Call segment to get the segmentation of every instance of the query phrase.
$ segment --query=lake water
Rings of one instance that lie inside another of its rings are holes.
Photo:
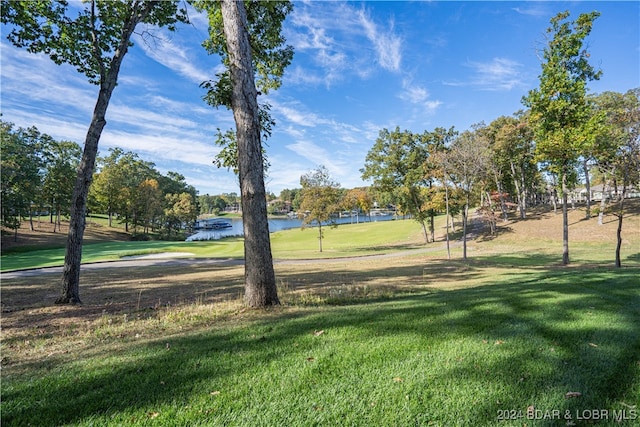
[[[242,219],[238,218],[226,219],[228,218],[219,218],[230,223],[232,227],[219,230],[202,230],[188,237],[185,241],[217,240],[226,237],[243,236],[243,226]],[[368,217],[363,215],[358,216],[337,218],[334,221],[339,224],[355,224],[358,222],[362,223],[371,221],[371,222],[392,220],[396,217],[393,215],[380,215]],[[274,232],[289,229],[300,228],[302,224],[302,219],[281,219],[268,219],[270,232]]]

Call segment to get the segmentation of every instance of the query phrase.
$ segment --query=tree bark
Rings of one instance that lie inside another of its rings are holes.
[[[110,98],[115,85],[108,85],[104,82],[101,86],[90,126],[85,141],[82,158],[80,163],[72,197],[69,228],[67,238],[62,281],[62,295],[56,300],[56,304],[77,304],[81,303],[79,291],[79,281],[82,252],[82,243],[86,222],[86,215],[88,191],[91,183],[98,149],[99,139],[106,123],[105,117]]]
[[[603,225],[604,221],[604,217],[606,206],[606,194],[608,194],[610,190],[610,187],[608,179],[606,177],[606,173],[603,179],[603,186],[600,207],[598,217],[598,225]]]
[[[617,215],[618,217],[618,223],[616,235],[617,237],[617,241],[615,255],[615,265],[618,269],[622,266],[621,262],[621,258],[620,254],[622,242],[622,230],[624,214],[624,202],[626,190],[626,181],[623,185],[622,194],[618,195],[619,199],[619,206]]]
[[[264,173],[257,99],[257,91],[255,86],[253,65],[248,33],[246,12],[243,1],[223,0],[221,4],[224,32],[229,54],[231,80],[233,89],[232,106],[236,127],[236,136],[238,148],[238,166],[241,195],[244,233],[245,273],[245,304],[251,307],[262,307],[279,304],[271,251],[267,214],[266,195],[264,184]]]
[[[155,2],[147,2],[142,8],[133,10],[131,15],[122,32],[120,43],[110,62],[108,70],[102,69],[99,92],[92,118],[85,140],[84,148],[75,183],[70,211],[70,218],[62,280],[62,295],[56,300],[56,304],[77,304],[81,303],[79,292],[80,273],[83,236],[86,224],[86,219],[88,192],[93,176],[100,137],[106,123],[105,117],[112,93],[116,86],[120,67],[128,49],[130,38],[137,24],[147,16]],[[102,58],[96,58],[97,62],[102,63]],[[93,41],[97,43],[97,38]]]
[[[446,216],[445,214],[446,222],[446,243],[448,259],[450,260],[451,258],[450,248],[449,233],[449,206],[448,187],[446,183],[446,175],[444,181],[445,192],[445,196]]]
[[[590,219],[591,215],[591,197],[590,193],[591,189],[590,183],[588,163],[588,162],[586,158],[583,162],[583,167],[585,175],[585,189],[587,194],[585,219]]]
[[[568,208],[567,179],[567,175],[566,171],[563,171],[562,178],[562,196],[563,204],[562,208],[563,222],[563,252],[562,265],[569,265],[569,253],[568,214]]]
[[[467,225],[468,221],[469,201],[469,197],[467,193],[466,203],[463,209],[463,232],[462,236],[463,242],[463,260],[467,261]]]
[[[617,238],[617,241],[615,255],[615,266],[619,268],[621,267],[621,259],[620,254],[622,242],[622,235],[623,215],[622,200],[620,203],[620,211],[617,216],[618,216],[618,225],[616,234]]]

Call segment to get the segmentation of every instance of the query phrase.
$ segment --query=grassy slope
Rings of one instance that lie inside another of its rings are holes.
[[[36,308],[43,297],[34,288],[51,286],[48,276],[3,282],[3,302],[11,303],[11,292],[31,293],[36,301],[3,316],[2,425],[440,425],[567,425],[564,416],[570,414],[578,425],[586,425],[584,410],[609,410],[608,418],[602,425],[622,425],[612,421],[613,410],[632,418],[640,403],[640,303],[639,274],[640,225],[637,215],[628,222],[623,254],[624,269],[610,268],[615,240],[615,223],[599,226],[580,220],[577,214],[572,217],[571,240],[572,267],[560,268],[561,246],[557,237],[559,217],[550,215],[512,224],[499,236],[470,242],[470,262],[444,260],[442,251],[381,260],[276,265],[283,307],[263,312],[244,311],[235,299],[209,305],[210,299],[181,304],[118,309],[122,297],[135,300],[137,290],[157,296],[180,286],[188,293],[241,286],[241,267],[192,268],[190,272],[158,267],[119,273],[85,273],[84,293],[95,302],[96,317],[86,316],[81,309]],[[400,236],[391,246],[408,247],[419,241],[419,232],[397,233],[384,223],[382,237]],[[554,417],[557,411],[562,420],[526,420],[529,407]],[[525,419],[498,421],[505,409]],[[349,240],[341,251],[356,253]],[[580,392],[580,397],[566,398],[567,392]],[[621,424],[637,425],[637,418]],[[329,232],[344,233],[349,227]],[[66,316],[68,323],[55,323]],[[377,239],[371,231],[366,238]]]
[[[77,325],[66,337],[75,343],[59,353],[47,347],[55,337],[34,338],[43,357],[29,365],[19,363],[3,371],[2,425],[275,425],[484,425],[522,425],[529,421],[498,423],[499,410],[525,411],[529,408],[573,414],[586,409],[629,410],[629,406],[640,404],[640,297],[637,287],[638,268],[618,271],[533,269],[510,272],[507,268],[490,280],[474,267],[453,274],[459,285],[475,275],[483,275],[481,285],[444,290],[432,285],[419,292],[373,301],[343,301],[346,305],[306,307],[288,306],[261,314],[236,311],[224,320],[217,319],[211,307],[188,314],[176,308],[154,319],[125,321],[120,317],[105,317],[95,325]],[[580,398],[565,399],[567,392],[581,392]],[[557,421],[532,425],[561,425]]]

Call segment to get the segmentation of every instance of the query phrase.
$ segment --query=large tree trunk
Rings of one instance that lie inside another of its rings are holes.
[[[621,236],[623,221],[623,215],[622,200],[620,203],[620,210],[617,216],[618,216],[617,239],[615,254],[615,266],[619,268],[621,267],[621,259],[620,254],[622,242],[622,234]]]
[[[85,141],[82,158],[80,163],[72,197],[69,227],[67,238],[65,258],[62,281],[62,295],[56,300],[56,304],[76,304],[81,303],[79,292],[80,269],[82,253],[82,243],[86,222],[87,198],[95,166],[99,140],[103,129],[106,124],[105,116],[111,94],[115,86],[115,82],[111,85],[101,85],[97,103],[95,107],[93,117]]]
[[[446,216],[445,214],[446,222],[446,243],[448,259],[450,260],[451,258],[450,248],[449,233],[449,217],[450,215],[449,206],[448,187],[446,183],[446,176],[445,178],[445,185],[444,183],[445,191],[445,196]]]
[[[608,179],[606,177],[606,172],[603,178],[603,185],[602,194],[599,212],[598,215],[598,225],[603,225],[604,221],[604,217],[606,206],[607,201],[606,200],[606,194],[608,194],[610,190],[610,187]]]
[[[469,195],[467,194],[466,198],[466,202],[464,207],[463,210],[463,232],[462,236],[463,244],[463,260],[467,261],[467,226],[468,222],[469,202]]]
[[[567,182],[567,176],[566,172],[563,172],[562,177],[562,198],[563,204],[562,208],[563,222],[563,254],[562,265],[569,265],[569,239],[568,228],[569,228],[568,221],[568,205]]]
[[[618,223],[616,235],[617,237],[617,241],[615,255],[615,266],[619,268],[621,267],[621,259],[620,254],[622,242],[622,229],[624,214],[624,202],[626,190],[626,181],[623,185],[622,194],[618,196],[619,198],[619,206],[617,215],[618,217]]]
[[[590,219],[591,215],[591,196],[590,192],[591,190],[589,173],[588,162],[586,158],[583,162],[583,167],[585,175],[585,189],[587,194],[585,219]]]
[[[106,122],[105,116],[113,91],[116,86],[120,67],[128,49],[130,38],[138,22],[144,20],[154,5],[154,2],[148,2],[133,10],[129,20],[123,29],[119,46],[114,54],[107,70],[102,70],[100,88],[93,115],[85,140],[84,148],[73,192],[62,280],[62,295],[56,300],[56,304],[77,304],[81,303],[79,292],[80,270],[82,254],[82,244],[86,221],[87,203],[89,187],[92,181],[99,141]]]
[[[264,184],[264,173],[257,99],[257,91],[255,85],[251,51],[247,29],[246,11],[243,2],[232,0],[223,0],[221,4],[224,32],[228,49],[233,90],[232,105],[236,127],[236,136],[238,148],[238,164],[244,232],[245,274],[245,304],[252,307],[262,307],[279,304],[271,251],[267,214],[266,195]]]
[[[503,218],[503,219],[506,223],[508,220],[508,214],[506,204],[506,200],[504,199],[503,192],[502,184],[500,181],[498,174],[494,171],[494,178],[496,185],[497,190],[500,203],[501,211]],[[490,194],[488,194],[490,203],[492,201],[490,197]]]

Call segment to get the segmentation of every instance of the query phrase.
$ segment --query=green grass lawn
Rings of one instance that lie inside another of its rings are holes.
[[[82,287],[94,300],[84,307],[51,307],[41,302],[52,297],[51,275],[3,281],[3,333],[1,342],[2,390],[0,409],[2,426],[54,425],[111,426],[337,426],[533,426],[640,425],[640,278],[639,232],[625,234],[622,269],[612,268],[615,223],[605,228],[576,220],[571,229],[571,266],[562,267],[558,217],[512,223],[497,236],[481,236],[469,243],[469,261],[461,261],[459,241],[452,242],[453,260],[447,260],[442,241],[423,247],[419,226],[413,220],[343,226],[326,231],[323,254],[318,254],[317,229],[283,231],[272,235],[274,258],[338,257],[414,250],[400,257],[275,264],[282,306],[267,310],[244,310],[239,299],[197,300],[203,291],[226,296],[242,283],[242,266],[231,265],[132,268],[123,273],[91,272]],[[91,244],[84,247],[84,262],[152,252],[188,252],[197,257],[242,258],[242,238],[208,242],[132,242]],[[2,255],[2,269],[61,263],[64,250]],[[165,298],[163,290],[184,290],[184,300]],[[142,293],[156,297],[158,305],[139,304]],[[637,231],[637,216],[627,228]]]
[[[343,225],[336,228],[324,228],[323,253],[319,253],[318,232],[316,228],[295,229],[276,232],[271,235],[273,256],[281,259],[300,258],[323,258],[341,256],[363,255],[414,248],[421,243],[420,229],[416,221],[406,220]],[[83,244],[83,263],[110,261],[130,256],[164,252],[182,252],[191,253],[195,257],[210,257],[243,258],[243,240],[239,238],[226,238],[218,241],[182,242],[152,241],[111,242]],[[64,265],[64,248],[10,252],[1,256],[0,271],[9,271],[28,268],[35,268]]]
[[[307,426],[312,425],[554,426],[567,424],[565,417],[571,416],[578,425],[588,425],[582,418],[596,410],[608,411],[608,419],[598,425],[638,425],[637,409],[640,402],[640,291],[638,284],[639,269],[571,268],[535,268],[494,265],[487,271],[473,266],[448,273],[456,284],[455,288],[440,288],[435,271],[446,271],[447,263],[433,261],[431,281],[423,289],[376,300],[333,300],[339,305],[301,306],[290,305],[264,312],[238,310],[221,318],[215,309],[202,310],[195,321],[176,307],[148,320],[106,315],[97,325],[79,324],[59,336],[35,336],[28,342],[5,342],[3,346],[24,346],[48,354],[52,340],[68,340],[68,349],[41,356],[41,360],[2,368],[2,425],[166,426],[187,425]],[[614,415],[635,419],[621,423],[613,422]],[[82,351],[74,350],[74,341],[85,340]],[[534,419],[547,414],[551,419]]]

